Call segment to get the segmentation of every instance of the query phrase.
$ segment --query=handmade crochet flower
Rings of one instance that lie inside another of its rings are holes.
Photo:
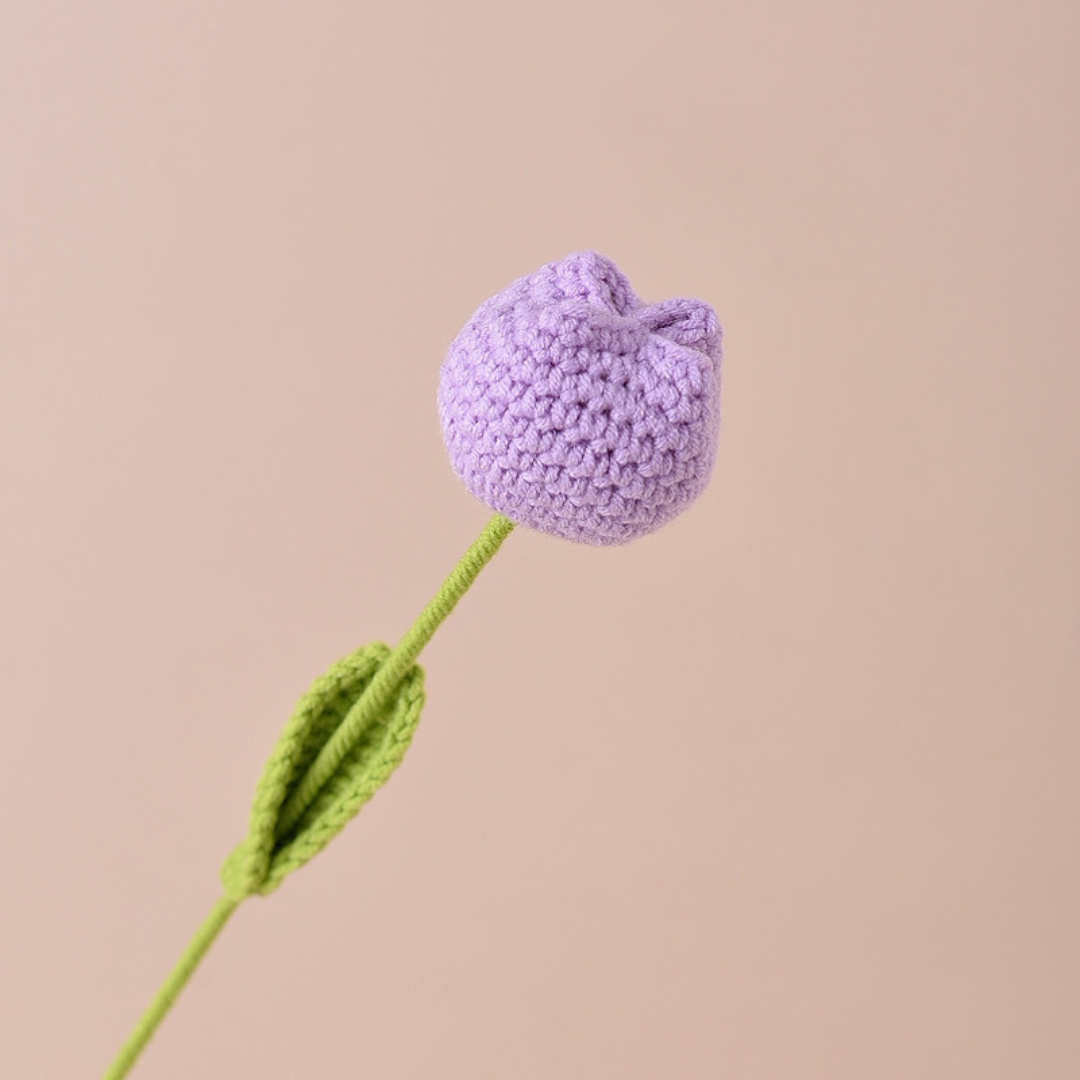
[[[545,265],[484,302],[455,338],[442,365],[438,396],[439,413],[452,466],[473,495],[515,522],[571,540],[602,546],[624,543],[654,531],[687,508],[705,488],[715,461],[720,414],[721,329],[714,310],[702,301],[685,297],[644,304],[610,258],[587,250]]]
[[[285,726],[256,786],[247,833],[226,858],[220,874],[224,890],[105,1073],[105,1080],[124,1080],[207,951],[241,902],[276,891],[285,878],[321,852],[400,765],[417,727],[425,700],[424,673],[417,661],[422,650],[518,522],[568,539],[601,545],[622,543],[654,530],[685,509],[705,487],[714,462],[719,424],[720,329],[714,311],[702,301],[680,298],[645,305],[609,258],[585,251],[545,266],[483,303],[455,340],[443,365],[438,399],[450,459],[470,490],[496,511],[395,648],[378,641],[359,646],[333,663],[305,692]]]

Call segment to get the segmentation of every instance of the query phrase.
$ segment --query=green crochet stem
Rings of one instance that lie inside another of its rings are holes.
[[[414,663],[429,640],[515,526],[507,517],[495,514],[393,651],[380,644],[364,646],[336,663],[304,697],[282,735],[257,789],[250,833],[227,860],[223,873],[226,891],[202,924],[104,1075],[104,1080],[123,1080],[240,902],[254,892],[268,893],[290,872],[322,849],[388,777],[409,744],[423,700],[422,673]]]
[[[128,1039],[105,1074],[105,1080],[121,1080],[129,1071],[180,993],[201,960],[240,902],[224,896],[217,902],[160,988]]]

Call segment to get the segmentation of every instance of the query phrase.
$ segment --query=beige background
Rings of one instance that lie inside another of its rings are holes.
[[[4,3],[0,9],[0,352],[3,876],[0,891],[0,1076],[63,1079],[97,1076],[218,892],[218,864],[242,833],[257,774],[295,700],[330,662],[368,639],[396,640],[487,518],[448,467],[433,403],[439,364],[453,334],[484,298],[542,263],[588,247],[613,256],[645,299],[694,294],[715,304],[726,329],[720,457],[711,487],[688,515],[622,550],[593,550],[518,530],[425,655],[431,698],[407,762],[346,833],[271,899],[243,906],[136,1072],[142,1080],[342,1078],[1070,1079],[1080,1075],[1080,780],[1080,438],[1078,434],[1078,6],[1072,2],[622,3]]]

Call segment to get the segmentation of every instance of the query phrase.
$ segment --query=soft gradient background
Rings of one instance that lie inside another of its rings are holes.
[[[545,262],[587,247],[612,255],[646,300],[689,294],[713,302],[726,328],[721,449],[713,484],[692,511],[660,533],[619,550],[593,550],[518,530],[425,654],[431,699],[405,765],[331,848],[272,897],[243,906],[136,1070],[140,1080],[727,1078],[742,1080],[1071,1080],[1080,1074],[1080,370],[1077,314],[1080,164],[1080,9],[1074,2],[763,2],[59,3],[5,1],[0,9],[0,499],[0,732],[0,1076],[67,1080],[99,1074],[217,894],[219,863],[243,833],[256,776],[295,700],[332,661],[368,639],[396,640],[488,517],[449,469],[434,408],[438,368],[449,341],[482,299]]]

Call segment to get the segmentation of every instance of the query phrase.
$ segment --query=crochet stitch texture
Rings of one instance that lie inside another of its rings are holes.
[[[570,540],[597,545],[621,544],[652,532],[685,510],[706,487],[715,461],[720,417],[721,328],[714,310],[703,301],[684,297],[644,304],[611,258],[586,250],[545,265],[484,302],[453,340],[439,374],[438,409],[452,466],[472,494],[513,521]]]

